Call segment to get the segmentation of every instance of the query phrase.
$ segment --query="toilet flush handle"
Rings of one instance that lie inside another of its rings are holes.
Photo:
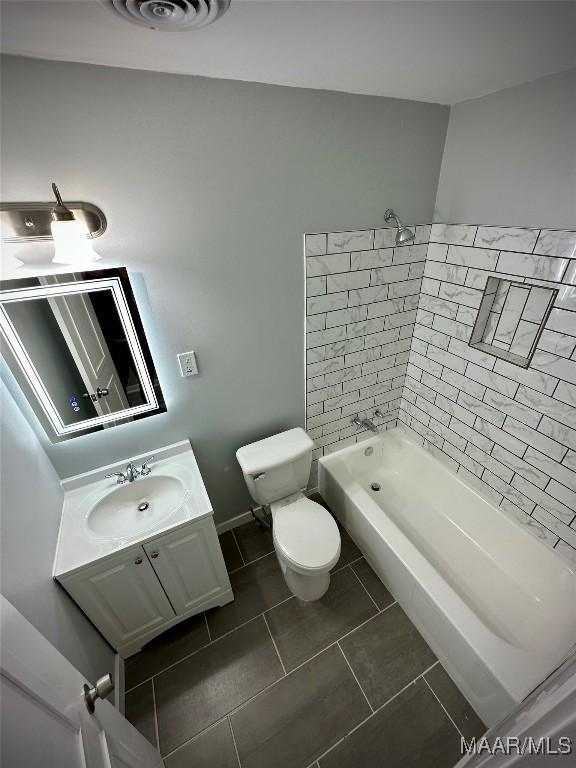
[[[265,472],[261,472],[252,476],[253,481],[257,481],[264,478],[266,475],[266,473]]]

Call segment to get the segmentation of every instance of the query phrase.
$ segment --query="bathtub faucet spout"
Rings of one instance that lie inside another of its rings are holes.
[[[378,433],[380,429],[375,425],[371,419],[367,418],[362,419],[358,416],[356,416],[352,419],[352,423],[358,427],[370,430],[371,432]]]

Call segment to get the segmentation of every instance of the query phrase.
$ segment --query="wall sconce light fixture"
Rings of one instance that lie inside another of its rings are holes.
[[[27,243],[53,240],[55,245],[54,262],[62,264],[87,264],[100,258],[90,240],[103,234],[107,225],[104,213],[92,203],[72,202],[64,205],[57,186],[53,183],[52,188],[56,197],[56,203],[0,203],[0,219],[2,230],[2,241],[9,243]]]

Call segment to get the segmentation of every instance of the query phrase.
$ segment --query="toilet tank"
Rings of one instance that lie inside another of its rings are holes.
[[[272,436],[238,449],[236,456],[243,472],[248,489],[254,501],[260,504],[267,505],[306,488],[309,477],[314,443],[302,428],[296,428]]]

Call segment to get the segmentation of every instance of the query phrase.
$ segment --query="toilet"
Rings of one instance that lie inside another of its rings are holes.
[[[323,506],[307,498],[303,492],[307,486],[311,465],[314,443],[302,428],[296,428],[272,436],[238,449],[236,455],[244,476],[250,494],[256,503],[269,507],[272,515],[274,548],[283,574],[288,587],[295,596],[304,601],[316,600],[323,596],[329,587],[331,569],[337,564],[340,554],[340,534],[335,520]]]

